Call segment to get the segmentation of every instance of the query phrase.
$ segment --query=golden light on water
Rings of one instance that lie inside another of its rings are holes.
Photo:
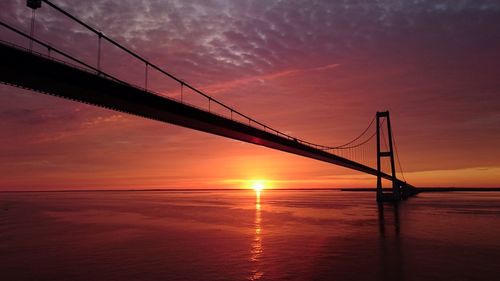
[[[263,253],[262,238],[262,232],[261,201],[261,191],[266,187],[265,180],[256,180],[251,183],[251,187],[255,190],[255,209],[254,232],[254,237],[251,245],[251,249],[250,253],[251,255],[250,260],[255,268],[251,271],[251,276],[247,279],[252,280],[259,280],[265,275],[261,268],[261,257]]]

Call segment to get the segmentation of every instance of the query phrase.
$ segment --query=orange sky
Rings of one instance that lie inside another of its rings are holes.
[[[289,2],[259,1],[209,2],[203,1],[134,2],[134,7],[127,3],[100,0],[66,5],[66,1],[54,1],[107,34],[211,95],[264,123],[305,140],[328,145],[338,145],[350,140],[362,131],[377,111],[390,109],[392,123],[407,181],[416,186],[500,186],[500,79],[500,39],[497,35],[500,24],[500,5],[485,1],[420,1],[381,2],[363,1],[351,5],[317,1]],[[152,188],[231,188],[246,187],[246,180],[267,179],[271,188],[371,187],[376,183],[374,177],[313,160],[174,126],[89,106],[0,84],[0,190]],[[37,37],[95,64],[96,40],[46,7],[42,7],[37,14]],[[103,69],[130,82],[140,84],[143,80],[143,68],[124,54],[107,46],[103,46]],[[30,13],[23,1],[7,0],[0,4],[1,20],[28,31]],[[179,92],[173,83],[162,80],[158,74],[150,73],[150,87],[176,98]],[[26,46],[25,42],[1,29],[0,38]],[[187,102],[197,102],[190,93],[186,93]]]

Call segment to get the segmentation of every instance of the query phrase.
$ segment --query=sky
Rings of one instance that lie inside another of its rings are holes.
[[[196,87],[253,118],[299,138],[327,145],[343,144],[356,136],[366,127],[377,111],[389,110],[405,179],[414,186],[446,186],[497,187],[500,181],[500,2],[487,0],[411,1],[332,1],[224,0],[190,1],[102,0],[74,1],[52,0],[58,5],[107,35]],[[264,180],[268,188],[371,187],[375,185],[375,177],[314,160],[175,126],[0,84],[0,190],[187,188],[243,188],[255,180]],[[97,39],[44,4],[36,13],[35,36],[92,64],[96,65]],[[144,83],[144,66],[111,46],[103,43],[101,65],[104,71],[137,85]],[[22,0],[5,0],[0,3],[0,20],[29,33],[31,12]],[[176,85],[151,70],[147,87],[177,99],[180,91]],[[0,39],[26,47],[29,43],[0,28]],[[193,93],[185,92],[186,101],[199,105]]]

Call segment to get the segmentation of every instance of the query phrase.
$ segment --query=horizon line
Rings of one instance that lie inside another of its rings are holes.
[[[147,189],[60,189],[38,190],[0,190],[0,193],[14,193],[59,192],[142,192],[140,191],[151,192],[159,191],[166,192],[181,192],[190,191],[194,192],[213,191],[252,191],[255,189],[249,188],[149,188]],[[343,191],[364,191],[368,192],[375,191],[376,187],[365,188],[367,187],[349,188],[336,187],[334,188],[269,188],[263,190],[270,191],[310,191],[308,190],[316,191],[320,190]],[[500,191],[500,187],[416,187],[422,191],[496,191]]]

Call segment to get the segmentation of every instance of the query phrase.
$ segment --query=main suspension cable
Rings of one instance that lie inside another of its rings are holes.
[[[358,136],[352,140],[342,145],[340,145],[332,148],[337,148],[337,149],[346,147],[351,144],[358,140],[359,139],[370,129],[373,124],[375,120],[375,115],[370,122],[367,128]]]
[[[340,149],[338,150],[350,149],[359,147],[367,143],[376,136],[376,131],[369,136],[366,140],[357,144],[349,146],[348,145],[359,139],[367,132],[374,122],[375,118],[370,122],[370,124],[363,132],[363,133],[354,140],[349,142],[345,144],[340,146],[330,147],[324,147],[323,150],[331,150]],[[381,128],[384,123],[385,119],[383,119],[381,123],[379,125],[379,129]]]

